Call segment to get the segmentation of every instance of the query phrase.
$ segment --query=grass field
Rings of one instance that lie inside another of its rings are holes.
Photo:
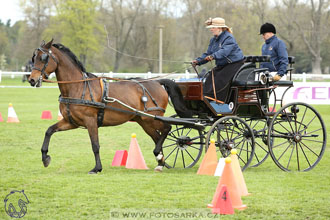
[[[48,168],[44,168],[41,161],[41,154],[40,150],[46,129],[56,121],[58,109],[58,89],[34,88],[0,88],[0,111],[5,121],[7,117],[8,103],[12,102],[21,123],[15,124],[0,122],[0,202],[4,199],[12,190],[24,190],[30,202],[27,206],[27,212],[23,219],[111,219],[118,216],[124,218],[124,214],[130,212],[140,216],[140,220],[149,217],[157,219],[274,219],[330,219],[330,174],[329,137],[326,151],[320,163],[310,172],[300,173],[296,172],[288,173],[281,171],[269,157],[264,164],[256,168],[248,168],[244,173],[245,180],[249,191],[253,195],[241,198],[248,207],[245,211],[237,211],[231,216],[214,216],[206,206],[211,201],[217,185],[218,177],[196,175],[199,163],[191,169],[166,169],[161,173],[154,173],[153,168],[157,165],[152,152],[153,148],[153,142],[136,123],[129,123],[119,126],[100,129],[101,158],[103,163],[103,171],[97,175],[88,175],[87,172],[94,167],[94,159],[87,131],[83,129],[79,129],[53,134],[48,152],[52,157],[52,162]],[[116,150],[128,149],[132,132],[137,133],[137,138],[147,164],[150,170],[130,170],[119,167],[111,167],[110,165]],[[330,106],[315,106],[322,116],[326,124],[328,135],[330,131]],[[54,120],[40,120],[42,110],[52,110]],[[11,219],[5,212],[4,203],[0,203],[0,219]],[[4,81],[0,85],[10,84],[12,80]],[[23,84],[15,80],[16,85]]]

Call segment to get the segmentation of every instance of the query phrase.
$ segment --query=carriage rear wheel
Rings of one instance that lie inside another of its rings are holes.
[[[315,167],[322,157],[326,146],[326,129],[323,121],[319,113],[311,106],[304,103],[297,102],[288,104],[282,107],[274,116],[269,127],[268,134],[268,145],[270,154],[273,160],[278,167],[285,171],[308,171],[314,167]]]
[[[255,138],[255,147],[254,156],[252,162],[250,163],[250,167],[256,167],[260,165],[268,158],[269,154],[269,152],[267,142],[268,123],[267,122],[271,119],[247,118],[245,120],[249,126],[252,130]]]
[[[242,171],[243,171],[248,167],[252,160],[254,155],[254,150],[255,140],[252,129],[249,126],[244,120],[235,116],[228,116],[218,119],[212,126],[209,131],[207,135],[205,147],[207,151],[211,138],[215,140],[215,144],[220,157],[226,157],[230,155],[232,149],[237,149],[237,154],[238,158]]]
[[[198,161],[202,153],[204,143],[205,145],[203,131],[193,128],[188,127],[181,125],[172,125],[172,129],[167,136],[163,144],[163,152],[165,160],[165,166],[168,168],[190,168],[194,166]]]

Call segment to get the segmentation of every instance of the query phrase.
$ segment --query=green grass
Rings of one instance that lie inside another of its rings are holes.
[[[152,152],[153,148],[153,142],[136,123],[127,123],[121,126],[104,128],[100,128],[101,157],[103,165],[103,171],[97,175],[88,175],[87,172],[94,167],[94,158],[86,129],[79,129],[53,134],[48,152],[52,157],[52,162],[48,168],[44,168],[41,161],[41,154],[40,150],[46,129],[56,121],[58,109],[58,89],[12,88],[0,88],[0,111],[5,121],[7,117],[8,103],[12,102],[20,121],[18,124],[0,122],[0,219],[12,219],[5,213],[3,199],[12,190],[24,190],[29,199],[28,210],[23,219],[110,219],[116,211],[121,214],[127,211],[154,214],[158,212],[183,214],[191,212],[206,217],[210,210],[204,207],[211,201],[217,185],[218,177],[196,175],[199,163],[191,169],[165,169],[163,173],[154,173],[153,168],[157,165]],[[244,173],[245,180],[249,191],[253,195],[241,198],[248,207],[245,211],[238,211],[232,216],[220,216],[224,219],[329,219],[330,174],[329,142],[322,161],[310,172],[302,173],[295,172],[287,173],[280,170],[269,157],[264,164],[256,168],[248,168]],[[135,131],[138,141],[147,164],[150,170],[130,170],[120,167],[111,167],[111,162],[116,150],[128,149],[130,141],[130,136]],[[322,116],[330,134],[330,122],[329,106],[315,106]],[[42,110],[51,110],[55,119],[51,120],[40,120]]]

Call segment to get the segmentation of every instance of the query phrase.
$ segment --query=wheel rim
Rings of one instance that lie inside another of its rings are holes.
[[[206,141],[209,145],[211,139],[214,139],[218,154],[219,157],[226,157],[230,155],[231,149],[237,149],[237,154],[238,158],[242,171],[246,169],[252,161],[254,153],[254,147],[255,141],[253,133],[251,129],[245,121],[237,117],[233,116],[229,116],[220,119],[214,123],[208,133]],[[204,146],[207,148],[209,146]]]
[[[200,157],[202,152],[203,146],[205,144],[203,135],[201,131],[193,128],[189,128],[184,126],[178,125],[173,125],[176,127],[170,131],[163,144],[163,150],[165,161],[165,166],[168,168],[191,168],[196,164]]]
[[[267,123],[267,119],[258,119],[248,118],[245,120],[249,126],[252,130],[255,138],[255,145],[254,156],[252,162],[250,163],[250,167],[256,167],[260,165],[268,158],[269,154],[269,152],[267,142],[267,130],[268,128]]]
[[[278,167],[285,171],[307,171],[315,167],[322,157],[326,144],[326,131],[324,123],[319,113],[312,107],[304,103],[292,103],[282,107],[274,116],[268,132],[268,139],[273,138],[272,142],[268,141],[269,150],[272,158]]]

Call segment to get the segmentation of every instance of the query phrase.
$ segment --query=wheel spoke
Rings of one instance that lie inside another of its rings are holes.
[[[300,171],[299,157],[298,148],[298,144],[296,144],[296,148],[297,160],[298,171]]]
[[[181,149],[181,154],[183,163],[183,167],[186,168],[184,158],[183,151]]]
[[[311,149],[301,141],[300,143],[303,145],[311,152],[317,157],[319,157],[319,155],[317,154]]]
[[[166,148],[176,145],[176,143],[172,143],[174,144],[170,144],[162,147],[162,148]]]
[[[275,146],[272,146],[273,149],[282,145],[286,143],[287,143],[291,144],[290,143],[287,139],[286,141]]]
[[[168,157],[169,159],[169,156],[176,150],[174,149],[178,149],[178,147],[175,147],[167,156],[165,159],[165,161]]]
[[[294,147],[293,145],[292,149],[289,159],[286,169],[287,167],[287,170],[291,161],[292,156],[294,151]]]
[[[194,160],[194,159],[189,152],[189,151],[186,150],[188,149],[184,149],[187,154],[189,155],[192,160]]]
[[[319,129],[306,133],[303,135],[301,136],[304,137],[307,135],[309,135],[320,130],[322,130],[322,128],[319,128]]]
[[[306,114],[307,110],[307,107],[305,107],[305,109],[301,122],[300,120],[300,124],[298,130],[299,132],[300,130],[300,128],[303,123],[302,123]]]
[[[300,143],[299,142],[299,146],[304,155],[305,158],[309,165],[310,168],[311,166],[311,165],[308,159],[306,154],[305,153],[305,152],[302,147]]]
[[[289,133],[291,132],[287,129],[287,128],[283,126],[281,122],[277,123],[283,128]]]
[[[171,138],[167,137],[167,141],[168,140],[175,142],[176,142],[176,140]]]
[[[175,168],[176,163],[179,150],[179,148],[177,148],[177,150],[175,158],[173,165],[173,168]]]
[[[301,132],[305,131],[309,126],[310,124],[317,116],[315,115],[311,120],[305,127]]]
[[[284,151],[283,153],[282,151],[282,153],[278,159],[276,160],[279,161],[280,160],[286,151],[290,148],[291,144],[290,142],[288,146]]]
[[[303,140],[305,141],[309,141],[313,142],[322,143],[323,145],[323,141],[313,140],[308,139],[304,138]]]
[[[261,149],[267,153],[268,153],[268,150],[265,149],[267,148],[265,148],[257,142],[255,142]]]

